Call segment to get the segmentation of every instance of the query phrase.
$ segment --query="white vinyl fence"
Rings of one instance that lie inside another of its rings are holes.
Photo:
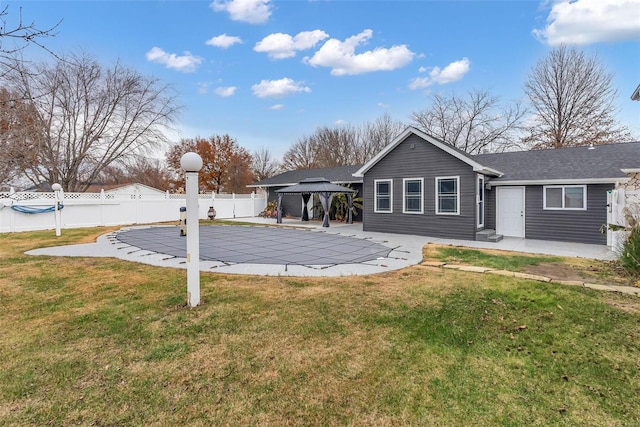
[[[62,194],[61,227],[66,228],[139,224],[170,221],[179,221],[179,208],[186,205],[185,195],[164,193],[152,194],[143,194],[137,191],[130,194],[112,194],[103,192],[99,193],[66,193]],[[28,214],[19,211],[32,210],[44,210],[55,206],[55,193],[15,192],[17,193],[0,193],[0,233],[51,229],[55,228],[55,212],[49,212]],[[210,205],[214,207],[217,219],[256,217],[266,206],[266,199],[264,195],[252,194],[212,194],[199,194],[199,219],[206,219]]]

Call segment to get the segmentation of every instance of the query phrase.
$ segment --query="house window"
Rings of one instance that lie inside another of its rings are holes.
[[[440,177],[436,178],[436,214],[451,215],[460,215],[459,204],[459,176],[454,177]]]
[[[423,214],[423,178],[412,178],[410,179],[403,179],[404,194],[403,205],[403,213],[410,213]]]
[[[477,196],[476,194],[477,202],[477,227],[484,227],[484,197],[485,199],[484,186],[485,180],[483,175],[478,175],[477,186]]]
[[[392,213],[392,180],[374,180],[375,194],[375,203],[374,212],[379,213]]]
[[[561,209],[566,210],[586,210],[586,185],[568,185],[566,186],[545,186],[543,190],[543,206],[545,210],[557,210]]]

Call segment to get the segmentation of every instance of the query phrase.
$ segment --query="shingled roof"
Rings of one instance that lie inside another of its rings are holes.
[[[323,192],[330,193],[354,193],[357,191],[352,189],[332,183],[321,176],[316,178],[308,178],[297,184],[276,190],[276,193],[289,194],[314,193],[319,193]]]
[[[347,166],[343,166],[327,168],[302,169],[285,172],[247,186],[250,187],[263,187],[286,186],[297,184],[307,178],[312,177],[322,177],[335,184],[346,183],[363,183],[362,178],[357,178],[352,175],[363,165],[351,165]]]
[[[623,143],[555,149],[523,151],[475,155],[471,157],[479,163],[500,170],[505,174],[500,177],[491,179],[494,183],[517,181],[533,182],[548,181],[574,181],[613,182],[617,179],[627,177],[620,169],[640,169],[640,142]]]

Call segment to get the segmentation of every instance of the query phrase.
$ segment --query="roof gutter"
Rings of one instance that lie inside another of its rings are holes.
[[[613,178],[598,178],[576,179],[555,179],[533,180],[491,180],[490,182],[492,186],[511,186],[534,185],[549,185],[572,184],[614,184],[617,182],[625,182],[629,180],[629,178],[621,177],[617,177]]]
[[[480,165],[477,165],[479,166],[473,168],[473,171],[481,174],[493,176],[500,177],[504,175],[505,174],[501,172],[495,169],[494,169]]]

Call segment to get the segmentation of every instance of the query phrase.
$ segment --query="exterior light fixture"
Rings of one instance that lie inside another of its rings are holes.
[[[188,152],[181,157],[180,164],[185,171],[186,204],[187,250],[187,303],[189,307],[194,307],[200,304],[200,281],[199,258],[199,232],[198,209],[198,171],[202,168],[203,164],[202,158],[196,152]]]

